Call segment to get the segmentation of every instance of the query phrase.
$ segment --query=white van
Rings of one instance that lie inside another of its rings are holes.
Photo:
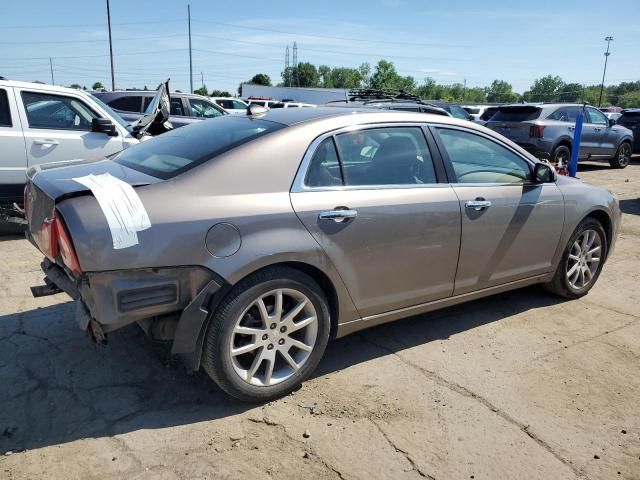
[[[75,160],[96,160],[109,156],[138,143],[146,130],[155,121],[161,107],[161,99],[167,88],[166,83],[161,84],[146,116],[134,125],[129,125],[116,113],[98,99],[80,90],[43,84],[4,80],[0,78],[0,205],[11,205],[14,201],[21,205],[27,169],[37,164]]]

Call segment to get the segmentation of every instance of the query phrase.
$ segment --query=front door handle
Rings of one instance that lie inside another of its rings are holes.
[[[602,129],[598,127],[596,127],[593,129],[597,132],[600,132]]]
[[[478,198],[478,199],[465,202],[465,207],[468,209],[473,209],[477,211],[480,211],[490,207],[492,205],[491,201],[486,200],[484,199]]]
[[[569,125],[568,130],[573,131],[575,130],[575,126],[570,126]]]
[[[346,221],[357,217],[357,211],[349,209],[340,209],[336,208],[336,209],[328,211],[324,211],[319,214],[318,217],[321,220],[329,220],[333,221],[337,223],[341,223]]]
[[[33,141],[33,143],[37,145],[59,145],[59,141],[58,140],[48,139],[38,139]]]

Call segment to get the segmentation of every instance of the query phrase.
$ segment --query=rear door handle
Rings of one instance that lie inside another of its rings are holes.
[[[325,211],[321,212],[317,217],[321,220],[331,220],[337,223],[341,223],[350,219],[357,218],[357,211],[349,209],[334,209],[336,210]]]
[[[574,126],[570,126],[567,128],[571,131],[574,131],[575,129],[575,127]]]
[[[38,139],[33,141],[33,143],[37,145],[59,145],[59,141],[58,140],[48,139]]]
[[[465,207],[468,209],[473,209],[477,211],[480,211],[490,207],[492,205],[491,201],[486,200],[482,199],[475,199],[477,200],[472,200],[465,202]]]
[[[595,127],[594,130],[598,132],[602,130],[601,128],[597,127]]]

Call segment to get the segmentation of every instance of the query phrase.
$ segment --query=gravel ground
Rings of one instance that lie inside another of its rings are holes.
[[[549,296],[536,286],[375,328],[332,343],[316,375],[294,394],[262,406],[241,404],[226,397],[203,373],[190,374],[160,345],[151,343],[134,325],[111,335],[108,346],[95,346],[73,323],[73,305],[64,294],[33,300],[27,287],[40,283],[39,255],[25,240],[10,236],[0,240],[0,479],[194,478],[461,479],[640,479],[640,163],[638,157],[632,166],[618,172],[597,164],[582,164],[579,176],[587,182],[606,186],[618,195],[625,214],[616,250],[592,292],[581,300],[568,302]]]

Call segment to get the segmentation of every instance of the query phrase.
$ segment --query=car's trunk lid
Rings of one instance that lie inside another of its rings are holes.
[[[107,159],[100,161],[76,161],[53,164],[46,164],[31,168],[27,173],[28,177],[25,193],[25,212],[29,227],[29,236],[41,251],[45,251],[44,244],[48,239],[41,238],[41,233],[46,222],[52,222],[55,211],[56,205],[68,198],[92,193],[88,187],[73,179],[93,175],[108,174],[135,187],[152,184],[162,180],[132,169]]]

